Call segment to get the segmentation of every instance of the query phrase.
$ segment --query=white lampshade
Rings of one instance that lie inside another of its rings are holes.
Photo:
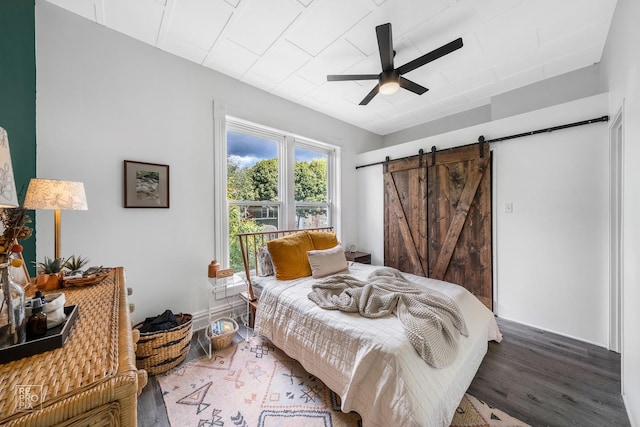
[[[0,208],[14,208],[19,206],[15,184],[7,132],[0,126]]]
[[[60,213],[61,210],[88,210],[88,208],[83,183],[79,182],[44,179],[33,178],[30,182],[25,198],[24,207],[27,209],[45,209],[54,210],[54,249],[55,259],[60,258],[61,250],[60,230],[61,226]]]
[[[45,179],[33,178],[30,182],[25,199],[24,206],[27,209],[42,209],[65,210],[88,210],[87,202],[83,183],[79,182]]]

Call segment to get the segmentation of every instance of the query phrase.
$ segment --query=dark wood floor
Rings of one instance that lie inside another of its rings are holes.
[[[149,375],[148,383],[138,398],[137,418],[139,427],[170,427],[161,389],[155,377]],[[194,333],[189,353],[186,359],[188,361],[206,355],[206,354],[197,341],[197,335],[200,331]],[[234,343],[240,340],[238,333],[234,339]],[[176,427],[182,426],[172,426]]]
[[[620,393],[620,355],[602,348],[504,320],[497,319],[505,340],[501,344],[489,342],[489,350],[469,390],[472,395],[534,426],[630,426]],[[149,382],[138,399],[138,423],[140,427],[169,425],[161,390],[155,378],[150,377]],[[190,360],[205,354],[194,339],[188,358]]]
[[[504,339],[502,343],[490,342],[488,352],[469,389],[469,393],[491,405],[534,426],[630,426],[620,391],[620,355],[599,347],[504,320],[497,320]]]

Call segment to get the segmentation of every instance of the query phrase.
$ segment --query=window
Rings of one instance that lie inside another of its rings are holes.
[[[228,220],[227,243],[229,264],[236,272],[244,269],[236,234],[241,233],[261,231],[270,226],[276,229],[302,229],[332,225],[335,208],[333,192],[335,192],[336,148],[329,145],[227,117],[226,124],[227,186],[226,195]]]
[[[329,154],[325,151],[317,149],[308,144],[296,143],[294,149],[294,189],[296,228],[301,229],[329,226],[330,208],[328,194],[328,174]]]

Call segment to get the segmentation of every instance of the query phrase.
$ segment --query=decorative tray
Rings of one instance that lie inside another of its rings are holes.
[[[78,305],[64,306],[64,311],[67,317],[63,323],[48,330],[45,336],[28,340],[24,343],[18,344],[0,349],[0,364],[6,363],[15,360],[52,350],[62,347],[65,343],[72,328],[78,316]]]
[[[109,276],[111,269],[101,268],[99,272],[92,274],[90,274],[84,277],[74,278],[65,279],[63,276],[62,280],[63,287],[81,286],[85,286],[97,284],[101,282]]]

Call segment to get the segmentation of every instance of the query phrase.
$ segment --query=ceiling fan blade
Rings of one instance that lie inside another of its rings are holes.
[[[401,87],[415,93],[419,95],[421,95],[429,90],[429,89],[422,86],[401,76],[399,78],[399,83]]]
[[[385,71],[391,71],[394,69],[393,58],[393,46],[391,28],[391,24],[387,23],[382,25],[376,26],[376,32],[378,41],[378,45],[381,62],[382,70]]]
[[[379,79],[379,74],[358,74],[354,75],[327,75],[327,81],[337,81],[358,80],[375,80]]]
[[[404,74],[424,65],[463,47],[463,43],[462,38],[459,38],[430,52],[405,64],[398,68],[397,71],[400,74]]]
[[[379,88],[379,84],[375,86],[372,91],[368,93],[365,97],[359,104],[360,105],[367,105],[375,96],[378,92]]]

